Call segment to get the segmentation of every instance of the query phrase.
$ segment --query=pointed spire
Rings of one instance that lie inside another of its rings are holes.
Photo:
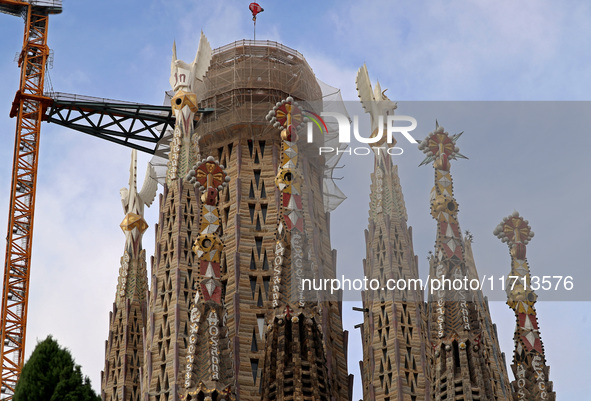
[[[490,364],[486,355],[494,346],[494,339],[487,330],[490,323],[485,320],[487,315],[481,300],[481,294],[462,284],[470,277],[466,259],[465,246],[458,219],[458,204],[454,197],[450,161],[462,156],[459,152],[456,142],[460,135],[449,135],[437,122],[435,131],[431,133],[418,146],[427,156],[423,163],[433,162],[435,173],[435,184],[431,192],[431,213],[437,224],[435,247],[434,255],[430,259],[430,287],[438,285],[440,289],[429,294],[429,318],[434,357],[432,362],[431,371],[436,372],[433,378],[434,399],[455,399],[459,396],[463,399],[475,399],[477,395],[483,400],[493,400],[487,396],[496,393],[497,384],[494,378],[504,377],[504,372],[500,372],[498,364]],[[509,401],[511,395],[499,393],[499,400]],[[454,387],[448,384],[455,383]]]
[[[421,346],[427,342],[428,332],[423,323],[424,310],[423,293],[420,289],[408,289],[393,291],[385,291],[379,287],[376,291],[372,288],[362,292],[363,311],[363,323],[360,327],[363,340],[363,361],[361,365],[364,399],[378,401],[412,399],[426,400],[430,389],[428,366],[428,348]],[[363,263],[364,275],[368,280],[383,283],[389,280],[419,280],[418,268],[412,245],[412,231],[407,225],[407,216],[397,166],[393,164],[392,158],[383,151],[374,155],[374,171],[371,177],[369,215],[369,223],[365,232],[366,254]],[[399,339],[404,339],[405,347],[400,346]],[[380,89],[379,84],[375,87],[378,94]]]
[[[143,214],[144,203],[137,191],[137,153],[134,149],[131,154],[129,188],[124,188],[120,190],[125,217],[121,225],[126,237],[123,256],[121,258],[113,311],[110,316],[109,331],[105,354],[105,368],[102,376],[101,391],[103,400],[110,401],[120,401],[121,394],[125,394],[124,401],[140,401],[140,390],[137,384],[140,380],[139,372],[143,365],[144,356],[142,332],[145,328],[147,303],[146,296],[148,285],[145,250],[142,249],[142,236],[147,227]]]
[[[506,285],[507,291],[507,304],[514,310],[516,318],[516,326],[514,336],[515,345],[512,368],[516,379],[512,384],[516,401],[532,399],[554,401],[557,395],[553,392],[553,384],[549,379],[549,368],[546,364],[545,354],[540,334],[535,306],[537,296],[530,285],[530,271],[526,256],[526,246],[534,236],[528,221],[523,219],[515,210],[511,215],[507,216],[495,229],[493,233],[503,242],[507,243],[510,250],[512,268]]]
[[[427,156],[423,163],[432,162],[435,170],[435,184],[431,192],[431,214],[437,222],[437,230],[434,257],[430,263],[435,267],[434,277],[438,279],[445,277],[449,278],[453,276],[467,276],[467,271],[464,258],[464,246],[458,219],[458,206],[453,193],[453,182],[450,170],[451,166],[449,160],[453,158],[458,154],[459,150],[448,133],[436,122],[436,130],[428,135],[418,146]],[[453,319],[446,319],[447,311],[442,307],[437,309],[435,321],[437,339],[444,339],[470,332],[472,328],[470,320],[462,321],[457,321]],[[453,301],[459,296],[464,299],[468,295],[462,290],[454,293],[450,289],[438,302],[445,304],[446,301]]]

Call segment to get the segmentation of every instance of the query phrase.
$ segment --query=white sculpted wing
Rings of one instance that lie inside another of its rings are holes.
[[[153,202],[155,198],[158,188],[158,182],[155,177],[156,177],[156,173],[154,167],[150,164],[148,164],[142,188],[139,194],[140,199],[149,207]]]
[[[205,35],[201,32],[200,40],[198,50],[194,61],[192,66],[193,78],[195,82],[195,80],[202,81],[210,65],[213,53],[210,45]]]
[[[202,80],[209,68],[213,52],[207,39],[202,31],[197,53],[194,60],[190,65],[182,60],[177,59],[176,44],[173,44],[171,64],[170,85],[175,92],[182,88],[183,90],[194,93],[197,82]]]
[[[127,213],[127,210],[129,202],[129,190],[126,188],[121,188],[120,191],[121,200],[124,211],[124,213]]]
[[[358,71],[356,79],[356,85],[359,97],[361,101],[363,107],[366,112],[369,113],[373,120],[375,111],[375,101],[377,100],[374,96],[371,83],[366,65],[364,64]]]

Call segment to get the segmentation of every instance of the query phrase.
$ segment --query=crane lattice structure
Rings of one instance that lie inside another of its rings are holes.
[[[0,381],[0,390],[2,399],[11,399],[23,364],[28,300],[31,251],[40,130],[42,116],[49,101],[43,94],[45,72],[49,50],[47,43],[48,15],[61,13],[61,1],[31,1],[0,0],[0,11],[17,16],[21,15],[25,20],[25,28],[23,46],[18,61],[21,72],[20,83],[11,112],[11,116],[17,117],[17,123],[12,178],[2,302],[1,352],[2,370]]]
[[[0,389],[0,400],[11,400],[24,362],[32,244],[40,129],[42,121],[50,122],[128,147],[148,153],[166,157],[168,153],[167,137],[172,131],[175,119],[170,105],[159,106],[103,99],[69,94],[44,92],[45,75],[50,52],[47,42],[48,15],[62,13],[62,0],[0,0],[0,13],[24,17],[25,25],[23,47],[18,60],[21,71],[20,84],[9,115],[17,118],[5,263],[3,285],[0,345],[1,358]],[[206,113],[214,110],[199,108],[198,113]]]

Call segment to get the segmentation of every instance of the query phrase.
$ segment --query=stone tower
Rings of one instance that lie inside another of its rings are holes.
[[[399,291],[369,290],[363,294],[363,307],[367,316],[362,327],[362,337],[364,353],[364,360],[362,364],[362,376],[364,387],[364,400],[400,400],[408,401],[427,400],[429,392],[428,368],[426,354],[429,350],[425,339],[426,329],[423,319],[424,314],[423,291],[418,287]],[[396,167],[392,163],[391,156],[376,157],[372,177],[369,226],[366,232],[366,258],[364,262],[364,273],[366,277],[385,284],[387,280],[401,280],[407,281],[419,278],[417,260],[412,247],[412,228],[407,226],[407,216]]]
[[[330,399],[348,399],[350,390],[346,356],[347,334],[342,328],[340,305],[336,297],[322,299],[314,310],[315,314],[304,314],[295,291],[285,293],[287,283],[296,281],[293,256],[281,266],[282,274],[278,276],[276,264],[284,252],[294,254],[296,234],[291,233],[291,239],[281,237],[294,226],[298,228],[304,255],[303,261],[321,277],[336,278],[336,255],[330,246],[329,227],[329,214],[324,211],[322,184],[325,166],[318,161],[317,147],[292,144],[282,138],[279,131],[264,118],[272,108],[290,96],[296,101],[317,101],[322,99],[322,92],[311,69],[301,54],[278,43],[239,41],[216,50],[204,84],[201,106],[217,109],[212,115],[204,117],[196,131],[201,155],[215,155],[225,167],[231,179],[229,188],[220,201],[225,248],[226,298],[228,335],[232,342],[237,396],[242,400],[260,400],[273,385],[283,382],[274,375],[290,375],[288,370],[276,370],[281,364],[268,358],[281,352],[272,342],[282,336],[283,330],[288,330],[293,317],[301,316],[298,324],[318,342],[305,344],[309,351],[323,349],[325,378],[321,379],[330,384]],[[288,167],[301,177],[301,194],[291,194],[291,203],[281,186],[288,181]],[[267,399],[281,399],[292,391],[297,394],[297,389],[290,390],[285,376],[285,392],[269,394]],[[283,215],[288,209],[295,214],[286,220]],[[282,322],[286,324],[274,331],[273,326]],[[296,382],[298,372],[293,371],[292,382]],[[281,238],[284,242],[285,251],[277,243]],[[290,163],[285,157],[294,152]]]
[[[430,387],[426,353],[431,349],[427,346],[426,325],[424,319],[424,296],[422,288],[417,286],[400,290],[388,290],[384,288],[364,291],[362,298],[365,317],[361,330],[364,358],[361,366],[364,400],[394,400],[407,401],[428,400]],[[366,258],[364,262],[364,274],[367,279],[383,284],[390,280],[401,281],[419,280],[418,263],[412,247],[412,228],[407,226],[407,214],[398,174],[398,168],[392,162],[392,157],[388,153],[384,141],[376,144],[373,173],[371,179],[369,226],[365,232],[366,244]],[[357,89],[364,108],[371,115],[373,128],[377,130],[378,118],[386,108],[387,114],[392,115],[396,106],[385,97],[378,83],[373,91],[365,64],[357,73]],[[395,146],[395,141],[388,145]]]
[[[211,349],[203,346],[203,341],[212,340],[209,330],[203,334],[208,315],[199,319],[196,314],[219,310],[208,302],[208,298],[201,288],[209,270],[202,271],[202,258],[193,251],[193,246],[205,234],[213,235],[209,239],[210,251],[217,251],[217,255],[210,255],[219,263],[221,254],[215,231],[202,226],[204,216],[201,208],[200,189],[190,180],[189,171],[195,172],[195,165],[199,156],[192,141],[198,106],[196,88],[209,68],[212,52],[208,42],[202,33],[195,61],[189,64],[177,59],[174,46],[170,82],[174,92],[171,103],[176,119],[175,127],[171,142],[163,194],[160,198],[159,222],[156,228],[156,240],[155,253],[151,271],[151,285],[148,304],[148,318],[145,331],[144,350],[145,359],[142,380],[142,401],[167,401],[177,400],[191,392],[210,395],[223,386],[233,383],[217,383],[208,354],[217,358],[222,355],[221,348]],[[216,293],[216,301],[223,302],[220,272],[210,277],[206,289]],[[218,329],[218,336],[224,332],[219,319],[211,319],[211,325]],[[204,354],[200,355],[195,363],[195,348],[200,348]],[[228,344],[222,337],[217,341]],[[225,366],[231,363],[225,358]]]
[[[439,289],[429,296],[428,305],[428,316],[432,349],[431,370],[432,400],[437,401],[448,400],[511,400],[511,394],[497,390],[506,377],[504,364],[495,363],[494,358],[499,358],[490,354],[495,337],[487,333],[486,323],[490,324],[490,316],[487,309],[482,309],[478,293],[465,286],[452,288],[450,284],[452,280],[462,281],[476,274],[475,266],[466,262],[467,250],[460,228],[458,218],[458,205],[454,197],[450,161],[464,156],[460,154],[456,142],[461,134],[451,136],[437,124],[436,130],[420,143],[419,148],[428,156],[421,164],[432,162],[435,170],[435,184],[431,192],[431,214],[437,222],[437,229],[434,253],[430,260],[430,278],[439,282]]]
[[[140,371],[143,367],[143,335],[147,315],[147,292],[148,288],[145,251],[142,247],[142,236],[148,226],[144,218],[144,206],[152,203],[156,194],[158,182],[154,179],[151,165],[148,168],[142,189],[138,194],[136,177],[137,167],[136,150],[132,154],[129,187],[121,190],[122,202],[125,214],[121,227],[126,236],[124,252],[122,257],[114,305],[109,320],[109,333],[105,351],[105,368],[101,376],[101,396],[104,401],[140,401]]]
[[[275,181],[280,198],[273,267],[271,311],[268,315],[263,379],[262,400],[325,400],[350,398],[350,394],[334,394],[332,390],[339,390],[339,382],[332,363],[336,349],[331,349],[324,339],[332,336],[325,331],[322,322],[326,321],[325,308],[330,312],[331,302],[325,302],[320,292],[309,298],[300,280],[321,276],[324,269],[317,253],[322,246],[317,235],[319,227],[314,224],[313,216],[319,216],[323,207],[313,190],[319,191],[317,184],[320,172],[312,154],[306,155],[298,141],[298,127],[303,126],[303,111],[293,97],[288,97],[273,108],[267,118],[281,131],[281,145],[279,168]]]
[[[511,384],[515,401],[527,400],[538,401],[546,400],[555,401],[557,396],[553,390],[553,384],[549,379],[549,367],[546,362],[543,344],[542,344],[535,305],[537,296],[532,288],[529,266],[526,257],[526,246],[534,235],[527,221],[522,218],[517,211],[502,220],[493,233],[507,244],[510,250],[511,258],[511,272],[506,284],[508,298],[507,303],[515,313],[516,323],[514,338],[515,345],[512,368],[515,378]]]
[[[269,42],[240,41],[211,51],[203,38],[196,59],[191,65],[173,58],[171,69],[172,105],[177,121],[172,139],[164,192],[161,197],[145,339],[145,361],[142,379],[142,401],[203,400],[259,400],[278,380],[270,376],[275,374],[290,375],[289,371],[276,370],[281,364],[270,362],[274,347],[268,342],[277,338],[268,327],[281,326],[280,331],[293,324],[309,335],[302,358],[309,352],[321,352],[314,361],[322,361],[321,373],[291,372],[305,382],[308,374],[326,384],[322,392],[328,401],[349,399],[351,386],[346,359],[347,334],[342,328],[340,304],[336,296],[314,300],[304,308],[290,295],[275,304],[276,285],[275,262],[283,250],[277,247],[278,233],[283,217],[285,197],[276,183],[281,172],[285,144],[278,131],[265,120],[268,111],[288,95],[297,100],[321,100],[322,92],[311,69],[301,54],[277,43]],[[324,211],[322,194],[323,164],[318,162],[318,154],[304,146],[298,153],[297,167],[301,173],[303,190],[295,212],[302,220],[295,223],[302,231],[306,262],[322,277],[336,277],[336,256],[330,246],[329,214]],[[223,170],[229,181],[227,186],[220,187],[194,184],[204,163],[213,163]],[[282,267],[285,277],[295,274],[292,258]],[[285,398],[270,394],[266,399],[288,399],[290,391],[285,383]],[[316,381],[299,389],[305,398]],[[215,110],[199,118],[200,108]],[[284,244],[293,255],[294,246],[288,241]],[[287,325],[279,325],[280,318],[291,319]],[[214,251],[218,252],[215,261],[209,253]]]

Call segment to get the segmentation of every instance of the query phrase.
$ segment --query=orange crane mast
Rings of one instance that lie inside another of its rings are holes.
[[[26,23],[22,50],[19,57],[19,66],[21,70],[20,84],[9,115],[17,118],[5,264],[4,272],[0,334],[1,367],[0,380],[0,400],[11,400],[24,363],[34,214],[40,130],[41,121],[52,123],[118,144],[162,157],[168,158],[170,137],[176,121],[170,104],[161,106],[104,99],[65,93],[44,93],[45,71],[49,54],[47,43],[48,15],[62,12],[62,0],[0,0],[0,12],[23,17]],[[199,108],[198,113],[202,114],[214,112],[212,108]]]
[[[27,313],[34,214],[39,144],[40,126],[46,109],[52,101],[43,94],[46,67],[49,50],[47,43],[48,15],[61,13],[61,0],[0,0],[0,12],[24,17],[25,23],[23,46],[18,62],[21,69],[20,85],[13,103],[10,116],[17,118],[7,239],[3,286],[0,347],[2,363],[0,381],[0,399],[11,400],[24,362]]]

